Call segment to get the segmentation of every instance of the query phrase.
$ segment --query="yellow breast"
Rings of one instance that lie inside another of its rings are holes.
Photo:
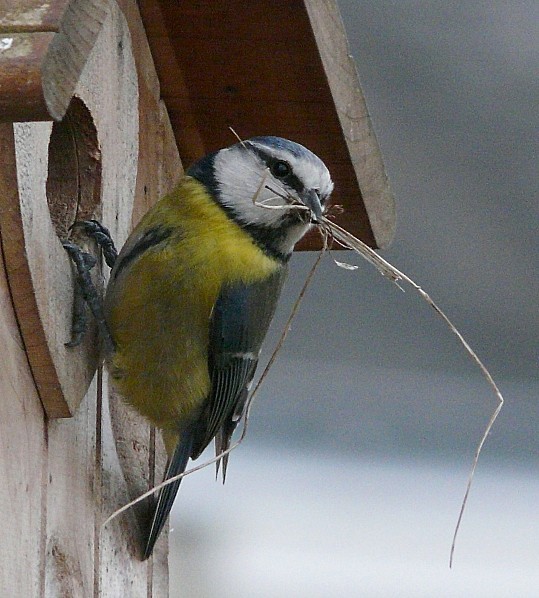
[[[196,413],[208,394],[210,385],[207,363],[209,324],[212,309],[224,284],[234,282],[250,283],[264,279],[281,267],[280,263],[266,255],[243,229],[231,220],[209,195],[201,183],[186,176],[176,189],[153,207],[131,234],[136,237],[145,231],[160,227],[172,231],[163,242],[145,251],[125,268],[116,280],[112,280],[107,290],[106,305],[107,321],[117,349],[109,361],[109,370],[119,392],[154,424],[171,432]]]

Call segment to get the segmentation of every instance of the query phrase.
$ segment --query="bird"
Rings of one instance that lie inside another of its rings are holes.
[[[133,230],[119,254],[111,257],[112,268],[104,299],[102,327],[109,336],[105,361],[113,387],[129,405],[162,431],[168,458],[165,480],[185,472],[189,459],[196,460],[213,439],[217,456],[229,448],[233,434],[244,413],[247,398],[254,376],[263,342],[275,311],[295,244],[324,216],[334,187],[329,170],[319,157],[301,144],[274,135],[249,138],[204,156],[190,167],[174,189],[155,204]],[[143,550],[143,559],[149,558],[164,527],[182,479],[163,487],[157,495]],[[94,228],[94,237],[107,238],[108,230]],[[228,461],[227,454],[221,464],[224,482]]]

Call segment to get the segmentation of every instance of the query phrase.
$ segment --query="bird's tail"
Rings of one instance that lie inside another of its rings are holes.
[[[144,559],[147,559],[151,555],[157,540],[164,526],[173,504],[174,500],[179,488],[182,479],[180,479],[162,488],[159,493],[144,552]],[[191,431],[186,430],[182,435],[169,462],[164,479],[169,479],[184,472],[191,454],[193,445],[194,435]]]
[[[232,436],[237,425],[237,422],[231,420],[231,421],[226,422],[216,435],[215,438],[215,453],[216,457],[229,449]],[[220,459],[216,461],[216,480],[218,476],[222,461],[222,482],[225,483],[229,458],[229,454],[226,454]]]

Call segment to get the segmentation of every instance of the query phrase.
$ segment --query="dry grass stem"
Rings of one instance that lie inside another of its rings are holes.
[[[435,311],[443,320],[449,328],[456,336],[463,347],[473,361],[477,365],[496,396],[498,403],[489,420],[475,452],[464,495],[459,512],[453,535],[450,552],[449,565],[451,569],[453,564],[456,541],[471,488],[480,455],[485,442],[504,404],[503,396],[488,370],[448,317],[424,290],[420,286],[381,257],[367,245],[324,216],[319,226],[322,236],[334,237],[341,245],[358,253],[378,270],[384,276],[388,278],[398,285],[398,281],[403,281],[410,285]],[[347,264],[343,266],[348,268]]]
[[[136,504],[146,499],[164,487],[217,462],[237,448],[243,441],[246,435],[250,413],[254,398],[272,366],[281,349],[290,329],[292,320],[296,315],[304,296],[324,253],[335,242],[347,249],[353,250],[375,267],[382,275],[390,280],[403,290],[399,283],[401,280],[411,286],[435,311],[443,320],[459,341],[472,360],[478,367],[495,394],[498,403],[489,420],[475,452],[464,495],[455,527],[450,551],[449,566],[453,564],[456,541],[471,488],[478,461],[485,442],[503,406],[504,399],[488,370],[457,329],[446,315],[423,289],[411,279],[393,266],[372,249],[326,216],[322,216],[319,221],[315,221],[313,216],[313,224],[318,228],[323,240],[323,248],[311,269],[296,301],[279,340],[271,356],[254,389],[247,400],[242,416],[242,429],[240,437],[226,450],[199,465],[192,468],[157,485],[116,511],[103,522],[102,527]],[[265,184],[270,175],[267,169],[253,198],[253,203],[261,208],[282,210],[299,209],[309,210],[309,208],[290,195],[285,189],[277,185],[277,191]],[[263,188],[267,188],[280,198],[286,201],[286,205],[269,205],[263,201],[257,201]],[[356,270],[357,266],[334,260],[335,264],[347,270]],[[241,139],[233,129],[229,127],[232,133],[247,150],[248,144]],[[252,159],[256,162],[255,154]]]

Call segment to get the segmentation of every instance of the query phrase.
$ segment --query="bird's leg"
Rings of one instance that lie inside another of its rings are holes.
[[[73,308],[71,336],[71,340],[65,343],[65,346],[70,348],[78,346],[82,341],[87,331],[88,325],[88,309],[82,290],[81,286],[76,280],[74,287]]]
[[[69,255],[75,267],[76,275],[73,316],[72,335],[72,340],[65,345],[72,347],[79,345],[84,337],[88,324],[86,306],[88,306],[96,321],[99,334],[103,341],[105,351],[110,353],[114,348],[114,343],[105,320],[102,300],[92,280],[90,272],[97,262],[96,258],[90,254],[85,252],[77,245],[65,240],[62,245]],[[112,249],[114,246],[111,241]]]
[[[70,256],[75,266],[77,274],[74,295],[72,338],[66,345],[72,347],[79,345],[84,337],[88,327],[87,306],[89,307],[95,319],[106,350],[111,350],[114,345],[106,324],[104,316],[102,301],[92,280],[90,274],[91,269],[96,265],[96,260],[92,255],[82,251],[76,244],[66,241],[62,244]],[[118,254],[109,230],[96,220],[78,221],[72,227],[81,229],[89,237],[94,239],[97,244],[102,250],[105,261],[111,269],[114,265]]]

